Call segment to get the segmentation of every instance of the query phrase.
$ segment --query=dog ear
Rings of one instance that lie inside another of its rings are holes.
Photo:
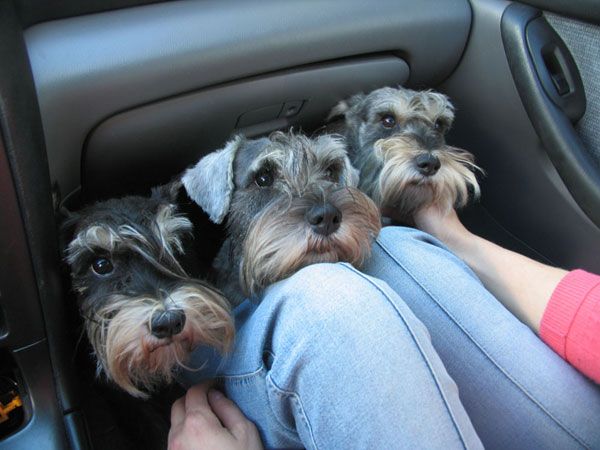
[[[174,180],[165,184],[154,187],[151,190],[151,198],[155,198],[165,203],[176,203],[180,190],[182,186],[182,182],[180,178]]]
[[[63,260],[66,256],[66,251],[69,244],[73,238],[77,227],[81,219],[81,214],[77,212],[71,212],[66,207],[62,206],[59,210],[57,217],[58,223],[58,242],[60,255]]]
[[[357,94],[347,99],[341,101],[332,108],[326,119],[327,122],[346,117],[349,112],[353,113],[357,113],[361,105],[365,98],[365,94]]]
[[[344,185],[351,187],[357,187],[359,182],[360,176],[359,172],[351,163],[348,157],[344,157]]]
[[[222,223],[229,210],[230,203],[234,188],[233,163],[237,152],[245,140],[242,136],[236,136],[221,149],[211,153],[202,158],[196,165],[185,172],[182,178],[182,182],[189,197],[205,211],[213,222],[218,224]]]

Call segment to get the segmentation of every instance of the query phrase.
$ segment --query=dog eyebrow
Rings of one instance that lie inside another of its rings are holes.
[[[183,252],[183,248],[179,233],[191,232],[193,226],[189,219],[184,216],[176,214],[176,207],[173,205],[166,205],[161,208],[156,215],[153,228],[153,231],[162,248],[171,254],[173,246],[176,251]]]
[[[84,246],[90,247],[101,248],[108,251],[112,251],[116,246],[116,245],[122,241],[120,234],[111,228],[99,225],[94,225],[78,234],[76,240],[80,241]]]
[[[335,152],[331,152],[334,154],[329,154],[318,162],[319,168],[323,171],[327,170],[333,166],[334,170],[342,171],[345,165],[344,162],[344,156],[335,154]]]
[[[265,168],[273,169],[275,170],[279,168],[277,162],[281,157],[281,151],[278,149],[273,149],[266,153],[259,156],[251,165],[249,169],[248,173],[252,176],[261,170]]]
[[[71,242],[68,248],[69,255],[68,260],[73,261],[86,251],[102,250],[111,253],[127,239],[137,240],[145,245],[149,246],[150,244],[143,234],[130,225],[125,224],[119,226],[116,231],[114,228],[102,225],[93,225],[79,232]]]
[[[70,243],[67,249],[67,260],[69,264],[73,264],[78,259],[85,253],[99,249],[104,250],[108,252],[112,252],[118,243],[122,241],[121,236],[111,228],[99,225],[93,225],[81,231],[80,231]]]

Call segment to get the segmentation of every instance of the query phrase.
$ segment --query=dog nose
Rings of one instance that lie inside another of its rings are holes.
[[[179,334],[184,328],[186,317],[184,311],[179,309],[170,309],[172,310],[160,311],[156,311],[151,318],[151,333],[158,338],[167,338]]]
[[[431,176],[435,174],[439,169],[441,165],[440,160],[436,156],[431,153],[426,153],[416,156],[415,163],[419,172],[423,175],[427,176]]]
[[[339,228],[342,218],[342,212],[330,203],[325,203],[327,204],[313,206],[307,211],[306,218],[308,222],[316,233],[327,236],[335,232]]]

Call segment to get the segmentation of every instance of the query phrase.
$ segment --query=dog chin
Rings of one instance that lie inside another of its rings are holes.
[[[308,250],[304,259],[302,266],[303,267],[307,265],[318,263],[331,263],[340,261],[341,258],[340,251],[336,249],[332,244],[327,246],[321,246]]]
[[[153,354],[160,354],[158,353],[173,351],[176,347],[178,350],[182,349],[190,353],[201,341],[197,340],[194,341],[192,336],[188,333],[183,332],[175,336],[167,338],[157,338],[149,334],[142,339],[141,345],[147,358],[151,359]]]
[[[97,320],[86,320],[86,329],[98,360],[98,372],[105,372],[108,377],[124,390],[135,397],[145,398],[159,385],[172,382],[175,369],[185,363],[192,349],[201,344],[211,346],[225,352],[233,341],[234,329],[226,300],[217,292],[193,283],[179,286],[169,293],[169,298],[186,311],[186,325],[180,333],[168,338],[158,338],[152,335],[148,325],[158,303],[157,299],[149,297],[131,297],[120,295],[113,296],[106,306],[96,311]]]

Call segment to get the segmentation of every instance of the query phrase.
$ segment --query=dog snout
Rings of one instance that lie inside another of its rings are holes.
[[[330,203],[326,203],[324,204],[315,205],[309,208],[306,214],[306,219],[316,233],[327,236],[337,231],[341,223],[342,218],[342,214],[340,210]]]
[[[422,175],[427,176],[431,176],[435,174],[439,169],[441,165],[439,158],[432,154],[433,153],[428,152],[420,155],[415,158],[415,164],[418,170]]]
[[[184,311],[180,309],[169,309],[171,310],[160,311],[156,311],[151,318],[151,333],[158,338],[167,338],[179,334],[183,329],[185,324],[186,318]]]

